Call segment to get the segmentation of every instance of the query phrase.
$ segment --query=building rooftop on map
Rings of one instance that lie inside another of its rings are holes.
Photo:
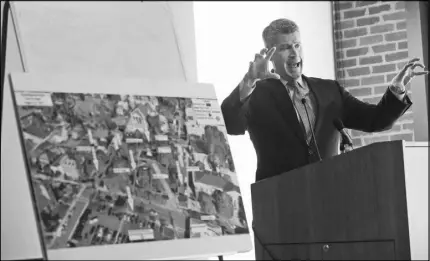
[[[164,238],[169,239],[174,239],[175,237],[175,230],[173,228],[169,227],[164,227],[162,232],[162,236],[163,234]]]
[[[117,158],[117,159],[113,161],[112,166],[114,168],[129,168],[130,166],[130,164],[128,160],[121,158]]]
[[[224,192],[229,192],[234,191],[240,194],[240,188],[233,183],[231,182],[227,182],[227,183],[224,187]]]
[[[188,197],[187,196],[182,193],[184,192],[180,192],[178,196],[178,200],[184,202],[184,201],[187,202],[188,201]],[[181,188],[183,189],[182,186]]]
[[[114,102],[121,101],[121,96],[119,95],[107,95],[109,100]]]
[[[156,161],[152,161],[150,165],[152,168],[155,174],[168,174],[168,168]]]
[[[40,138],[46,138],[50,133],[50,132],[47,126],[42,127],[43,123],[41,121],[38,117],[34,117],[31,124],[26,129],[25,127],[25,132],[27,132],[27,133]]]
[[[44,157],[46,157],[50,162],[54,162],[55,161],[60,157],[62,156],[58,154],[48,149],[49,150],[46,150],[40,153],[39,158]]]
[[[220,190],[223,190],[227,182],[222,178],[221,177],[205,173],[206,172],[197,171],[195,174],[195,183],[200,183],[212,186]]]
[[[85,137],[83,138],[79,141],[79,145],[77,146],[83,146],[81,147],[87,146],[91,146],[91,144],[88,138],[89,137]]]
[[[64,162],[64,160],[71,160],[75,161],[76,165],[76,168],[79,168],[80,164],[80,163],[75,156],[70,153],[68,154],[66,154],[58,157],[52,164],[53,166],[57,166],[61,164],[61,162]]]
[[[86,96],[84,101],[77,100],[74,108],[75,112],[83,116],[88,116],[90,113],[94,113],[95,112],[94,107],[95,109],[95,105],[97,105],[100,103],[100,99],[97,99],[91,96]]]
[[[43,184],[37,183],[33,183],[34,191],[35,189],[35,194],[37,195],[37,199],[38,207],[42,210],[47,206],[51,204],[56,202],[56,199],[54,194],[50,186],[44,186]],[[40,186],[43,186],[45,190],[46,194],[42,192],[42,187]]]
[[[159,162],[161,166],[162,165],[169,166],[171,164],[175,164],[175,160],[172,154],[173,153],[161,153],[159,154],[158,154],[157,158],[158,164]]]
[[[75,153],[75,159],[78,160],[80,161],[78,162],[83,162],[82,159],[88,160],[92,160],[94,159],[92,153],[78,151],[73,153]]]
[[[106,139],[107,138],[109,134],[109,130],[102,128],[97,128],[96,130],[92,131],[92,134],[94,138],[100,138],[98,139],[104,138]]]
[[[152,109],[150,104],[146,103],[144,104],[138,104],[134,110],[133,112],[137,112],[141,113],[143,117],[147,116]]]
[[[123,116],[118,116],[114,118],[112,118],[112,121],[118,126],[125,126],[127,123],[127,117]]]
[[[185,196],[186,198],[185,194],[186,192],[186,190],[185,186],[181,185],[182,186],[179,186],[178,190],[178,194],[181,195]]]
[[[27,110],[23,109],[20,107],[18,107],[18,114],[20,118],[21,119],[26,118],[26,117],[34,115],[34,111],[32,110]]]

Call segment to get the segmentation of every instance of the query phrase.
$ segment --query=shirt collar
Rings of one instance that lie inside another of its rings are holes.
[[[304,87],[302,75],[297,79],[297,81],[300,85],[303,89]],[[286,86],[288,83],[288,81],[282,78],[280,78],[280,81]]]

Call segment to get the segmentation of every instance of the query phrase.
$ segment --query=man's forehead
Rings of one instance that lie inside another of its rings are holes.
[[[295,33],[285,34],[277,34],[272,40],[275,45],[288,44],[292,44],[301,42],[300,35],[300,33],[298,32],[293,32]]]

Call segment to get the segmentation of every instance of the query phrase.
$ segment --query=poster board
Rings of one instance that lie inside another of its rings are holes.
[[[57,75],[20,73],[10,77],[22,146],[40,221],[43,243],[46,247],[48,259],[170,259],[206,257],[250,251],[252,244],[241,198],[221,111],[212,85],[183,83],[132,78],[100,78],[89,75],[65,74]],[[16,192],[27,189],[24,184],[16,184]]]

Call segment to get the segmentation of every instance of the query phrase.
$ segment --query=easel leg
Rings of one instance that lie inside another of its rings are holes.
[[[1,43],[1,87],[0,92],[1,90],[0,97],[1,100],[0,105],[0,134],[1,136],[2,126],[3,103],[4,95],[4,86],[6,67],[6,55],[7,47],[6,49],[7,42],[8,22],[9,18],[10,4],[7,0],[4,4],[2,17],[3,21],[2,20],[1,36],[2,34]]]

